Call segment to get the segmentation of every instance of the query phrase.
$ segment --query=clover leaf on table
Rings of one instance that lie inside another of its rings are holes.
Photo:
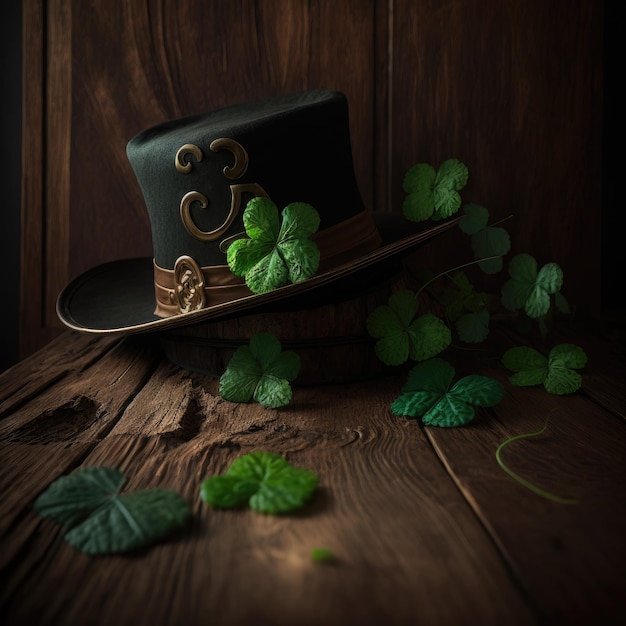
[[[437,171],[430,165],[426,163],[419,163],[410,168],[405,175],[403,182],[403,189],[407,195],[403,204],[403,214],[409,220],[415,222],[425,221],[432,217],[437,220],[449,217],[457,212],[461,205],[461,197],[457,192],[467,184],[468,176],[468,169],[463,163],[455,159],[448,159],[442,163]]]
[[[120,495],[120,490],[125,481],[125,475],[115,468],[93,466],[57,479],[35,500],[34,509],[40,516],[53,518],[66,528],[65,540],[75,549],[93,555],[100,554],[123,553],[148,546],[183,527],[192,514],[190,507],[182,497],[174,491],[154,488]]]
[[[300,357],[291,350],[282,351],[281,342],[272,333],[258,333],[252,337],[248,345],[241,346],[234,353],[220,379],[219,393],[225,399],[233,402],[246,403],[253,399],[266,407],[276,408],[289,404],[292,398],[292,390],[290,384],[297,377],[300,367]]]
[[[493,274],[499,272],[504,264],[501,257],[509,252],[511,246],[510,237],[507,231],[501,227],[488,225],[489,213],[487,209],[477,204],[467,204],[463,209],[465,214],[458,224],[460,229],[465,233],[471,236],[471,244],[475,260],[484,259],[477,264],[486,274]],[[498,258],[486,258],[488,257],[500,257]]]
[[[502,304],[508,309],[514,311],[524,308],[527,315],[532,318],[538,318],[547,314],[550,309],[550,296],[559,292],[563,283],[563,271],[557,263],[547,263],[538,272],[537,261],[529,254],[523,253],[514,256],[509,265],[509,273],[511,277],[504,285],[502,289]]]
[[[379,307],[370,313],[367,320],[367,329],[369,334],[378,340],[375,345],[376,356],[386,365],[400,365],[409,358],[419,361],[428,359],[444,350],[451,342],[451,333],[445,323],[434,315],[426,314],[416,317],[417,312],[416,295],[408,290],[399,290],[390,296],[388,304]]]
[[[508,379],[512,384],[518,386],[526,386],[543,385],[550,394],[563,395],[574,393],[582,386],[582,376],[574,370],[581,369],[587,364],[587,357],[584,351],[579,346],[572,344],[560,344],[551,349],[547,357],[531,347],[521,346],[511,348],[504,353],[502,360],[504,366],[515,373]]]
[[[309,204],[301,202],[292,203],[283,208],[281,222],[277,207],[269,198],[256,197],[249,201],[243,214],[243,223],[248,238],[237,239],[227,248],[227,261],[231,270],[235,275],[244,277],[249,289],[255,293],[263,293],[290,283],[296,283],[311,277],[319,267],[320,254],[316,243],[308,238],[319,229],[320,218],[316,210]]]
[[[454,367],[444,359],[434,358],[419,364],[411,369],[406,383],[401,391],[401,395],[392,402],[391,409],[394,414],[413,418],[420,417],[425,425],[444,427],[454,427],[469,423],[474,418],[475,406],[494,406],[502,400],[503,392],[501,384],[497,381],[488,377],[477,375],[471,375],[460,379],[452,386],[455,373]]]
[[[316,474],[303,468],[294,467],[278,454],[261,451],[255,451],[234,460],[225,474],[210,477],[203,481],[200,488],[201,498],[208,504],[216,508],[232,508],[248,504],[254,511],[270,514],[278,514],[302,507],[311,496],[317,487],[318,479]]]

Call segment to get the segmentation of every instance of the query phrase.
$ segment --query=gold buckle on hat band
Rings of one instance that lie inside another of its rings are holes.
[[[181,256],[176,262],[174,269],[174,277],[175,283],[174,300],[177,307],[181,313],[185,313],[201,309],[205,306],[204,281],[204,275],[201,269],[195,261],[190,257],[186,256]]]
[[[196,261],[188,256],[180,256],[173,270],[163,268],[154,263],[156,308],[154,313],[160,317],[168,317],[193,311],[253,295],[242,278],[235,276],[226,265],[200,267]],[[378,248],[381,244],[381,239],[371,214],[366,210],[333,226],[318,232],[312,238],[316,243],[320,251],[320,266],[317,273],[323,273],[360,257]]]

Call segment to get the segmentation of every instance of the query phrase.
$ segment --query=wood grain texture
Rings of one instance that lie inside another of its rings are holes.
[[[405,198],[401,185],[404,174],[414,163],[427,162],[438,168],[443,159],[458,158],[469,167],[469,182],[461,194],[464,203],[475,202],[487,207],[494,222],[512,213],[513,217],[506,225],[512,237],[511,255],[528,251],[542,264],[553,260],[561,265],[565,274],[564,294],[582,311],[596,315],[600,312],[602,112],[602,3],[595,0],[567,2],[477,0],[441,2],[398,0],[394,4],[392,143],[391,182],[396,210]],[[467,242],[462,236],[438,242],[418,255],[420,260],[441,270],[473,258]]]
[[[45,253],[43,259],[46,270],[44,319],[46,327],[58,325],[55,307],[56,297],[68,279],[68,269],[71,245],[70,232],[72,217],[70,207],[71,167],[73,155],[71,151],[72,123],[72,91],[73,71],[71,39],[68,34],[72,32],[72,14],[70,4],[64,0],[50,0],[46,7],[46,15],[55,17],[47,20],[45,39],[46,45],[45,108],[45,161],[46,167],[44,179],[45,205]]]
[[[408,282],[402,278],[397,278],[355,297],[303,309],[254,313],[217,321],[192,325],[159,334],[161,345],[169,359],[185,368],[218,376],[225,370],[235,351],[241,346],[248,344],[251,337],[258,333],[270,333],[280,338],[282,349],[296,351],[300,361],[298,380],[300,385],[336,384],[374,377],[385,369],[373,350],[374,341],[367,331],[367,320],[372,311],[380,306],[386,305],[391,294],[408,286]]]
[[[626,445],[623,421],[611,412],[611,404],[597,403],[595,370],[603,364],[593,360],[583,371],[583,391],[570,396],[561,397],[549,395],[542,387],[522,388],[507,384],[508,374],[496,359],[483,354],[479,365],[475,358],[457,357],[460,376],[480,368],[480,373],[501,380],[505,390],[504,399],[490,414],[462,429],[426,429],[428,437],[447,468],[499,546],[547,623],[619,623],[626,615],[615,594],[626,585],[621,563],[626,556],[623,542],[615,540],[626,517],[626,505],[617,494],[626,484]],[[501,452],[507,466],[533,484],[559,496],[577,500],[577,504],[565,505],[542,499],[501,472],[495,457],[495,449],[509,437],[541,430],[548,419],[546,432],[539,437],[513,442]],[[594,354],[597,343],[579,332],[574,341]],[[496,354],[501,355],[506,348],[521,343],[516,336],[517,341],[489,338],[500,347]],[[585,593],[581,594],[575,582],[588,577]],[[621,380],[618,369],[610,377],[613,381]],[[477,465],[476,456],[488,461]]]
[[[53,361],[53,354],[77,355],[76,365],[36,393],[13,404],[9,394],[0,423],[0,488],[4,498],[0,516],[0,609],[5,624],[113,623],[260,624],[553,624],[624,623],[622,525],[626,513],[621,495],[626,480],[624,421],[588,396],[586,370],[583,392],[567,397],[551,396],[539,388],[521,389],[510,386],[497,359],[511,341],[506,332],[494,332],[479,361],[472,352],[451,353],[459,377],[471,371],[502,380],[506,397],[494,409],[479,409],[475,421],[461,429],[433,429],[391,414],[388,407],[404,381],[395,375],[359,383],[295,388],[293,404],[278,410],[224,401],[217,393],[218,380],[182,370],[162,358],[154,345],[141,338],[116,342],[68,333],[42,353],[41,362]],[[192,525],[168,541],[130,557],[88,557],[72,550],[62,539],[62,530],[49,520],[41,520],[30,510],[35,497],[55,478],[91,464],[117,466],[128,476],[128,490],[160,486],[178,490],[194,509]],[[278,452],[294,464],[316,471],[321,483],[312,501],[297,513],[273,518],[245,510],[213,511],[199,499],[199,484],[208,476],[223,473],[234,458],[258,448]],[[502,453],[507,464],[531,482],[561,495],[578,498],[577,505],[559,505],[536,496],[510,479],[495,463],[495,449],[505,438],[540,428],[547,414],[552,417],[547,432],[537,439],[514,442]],[[0,377],[0,388],[20,389],[12,379],[25,378],[25,387],[34,384],[40,361],[37,355]],[[312,563],[309,552],[320,545],[334,550],[338,560],[333,564]],[[579,332],[576,340],[594,354],[597,341]]]
[[[43,312],[46,307],[44,252],[45,226],[43,216],[45,179],[44,138],[45,111],[44,100],[45,61],[44,42],[45,17],[42,3],[36,0],[23,0],[23,40],[29,44],[23,46],[23,99],[25,103],[22,125],[21,237],[20,258],[19,353],[23,356],[33,352],[51,339],[52,334],[46,326]]]
[[[533,619],[490,539],[433,452],[419,425],[391,417],[386,407],[395,392],[396,380],[328,387],[324,392],[299,387],[295,406],[279,411],[228,403],[216,396],[216,381],[162,363],[139,388],[147,362],[131,344],[109,350],[79,378],[41,395],[2,423],[2,458],[13,468],[3,475],[3,490],[13,490],[2,517],[2,541],[12,548],[4,554],[2,574],[8,575],[0,599],[8,624],[32,619],[41,624],[97,619],[106,623],[199,624],[208,620],[226,624],[306,624],[453,623],[459,614],[470,614],[481,624],[530,624]],[[38,520],[29,508],[38,491],[51,480],[78,466],[115,465],[129,476],[128,489],[165,486],[177,489],[193,506],[194,522],[185,534],[134,558],[89,558],[76,553],[61,541],[61,530],[49,521]],[[281,517],[263,516],[250,511],[212,511],[198,499],[199,484],[204,477],[223,472],[236,456],[256,449],[267,449],[284,454],[293,463],[318,472],[321,486],[313,502],[299,513]],[[334,549],[339,561],[327,567],[310,561],[309,551],[320,544]],[[54,435],[51,416],[79,428]],[[83,397],[90,405],[69,407],[66,397]],[[26,462],[30,472],[19,475]],[[41,408],[52,407],[46,418]]]
[[[84,335],[67,344],[64,336],[59,337],[47,344],[45,348],[39,351],[37,361],[22,361],[13,366],[6,375],[3,385],[0,389],[0,416],[16,409],[20,404],[24,403],[72,371],[80,371],[91,364],[93,357],[92,351],[95,338]],[[99,343],[101,353],[107,343],[112,345],[118,342],[114,339],[110,338]]]

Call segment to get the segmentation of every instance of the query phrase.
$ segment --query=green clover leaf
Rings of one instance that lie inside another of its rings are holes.
[[[34,509],[40,516],[53,518],[67,528],[64,538],[75,549],[92,555],[101,554],[123,553],[150,545],[183,527],[192,514],[190,507],[177,492],[161,489],[150,489],[127,494],[118,494],[125,480],[125,476],[115,468],[94,466],[57,479],[34,502]]]
[[[263,405],[272,408],[288,405],[292,397],[292,391],[289,382],[296,378],[300,367],[300,357],[294,352],[290,350],[282,352],[281,342],[271,333],[258,333],[252,337],[248,346],[241,346],[236,350],[220,380],[220,395],[225,399],[233,402],[246,403],[253,399]]]
[[[229,246],[227,252],[227,261],[231,270],[235,275],[244,277],[249,288],[255,293],[263,293],[290,283],[296,283],[311,277],[318,269],[320,257],[318,246],[308,238],[315,233],[319,227],[320,219],[318,213],[311,205],[300,202],[288,204],[283,210],[281,225],[276,205],[269,198],[256,197],[249,201],[243,215],[243,222],[248,238],[238,239]]]
[[[400,365],[409,358],[420,361],[430,358],[444,350],[451,342],[451,332],[442,320],[431,314],[416,317],[417,307],[415,294],[408,290],[400,290],[391,295],[387,304],[379,307],[370,313],[367,322],[367,328],[370,335],[378,340],[375,346],[375,351],[379,359],[387,365]]]
[[[464,272],[459,271],[451,279],[454,287],[443,289],[439,299],[444,308],[446,317],[454,324],[460,339],[465,342],[478,343],[484,341],[488,335],[490,318],[487,308],[490,298],[489,294],[476,292]]]
[[[409,220],[415,222],[425,221],[432,217],[436,219],[446,218],[457,212],[461,205],[461,199],[458,191],[467,184],[468,174],[468,169],[463,163],[455,159],[450,159],[443,162],[437,172],[431,165],[424,163],[416,164],[408,170],[403,181],[403,188],[407,195],[403,204],[403,214]]]
[[[489,328],[490,316],[487,309],[483,309],[479,311],[466,313],[459,317],[455,324],[456,329],[460,339],[466,343],[479,343],[484,341],[487,337],[489,333]]]
[[[509,252],[511,246],[509,233],[503,228],[488,225],[489,214],[487,209],[477,204],[469,204],[463,207],[465,215],[459,222],[459,228],[467,234],[471,235],[471,244],[475,260],[486,259],[478,263],[479,267],[487,274],[493,274],[499,272],[503,267],[502,257]],[[487,259],[494,256],[501,257]]]
[[[464,216],[459,220],[458,225],[461,231],[469,235],[472,235],[484,229],[488,225],[489,213],[487,209],[480,205],[471,203],[464,206],[463,208]]]
[[[409,417],[421,417],[425,425],[444,427],[456,427],[470,422],[474,416],[474,406],[493,406],[502,400],[503,392],[501,384],[497,381],[484,376],[472,375],[462,378],[450,387],[455,374],[454,368],[447,362],[439,358],[435,358],[417,365],[410,371],[407,382],[401,391],[401,395],[392,402],[391,409],[394,414]]]
[[[201,498],[208,504],[216,508],[231,508],[241,506],[248,503],[251,508],[259,512],[270,514],[278,514],[302,507],[316,489],[318,480],[316,474],[305,469],[292,466],[280,455],[268,452],[255,451],[234,460],[224,475],[210,477],[203,481],[200,488]]]
[[[550,310],[550,294],[556,294],[561,289],[563,281],[563,273],[559,265],[555,263],[549,263],[545,265],[537,272],[537,261],[530,255],[524,253],[514,256],[509,265],[510,278],[504,285],[502,291],[502,304],[508,309],[513,311],[524,308],[527,315],[532,318],[538,318],[543,316]]]
[[[582,386],[582,376],[573,370],[581,369],[586,365],[587,357],[584,351],[578,346],[571,344],[560,344],[551,349],[547,358],[533,348],[522,346],[511,348],[504,353],[502,360],[504,366],[515,373],[509,379],[512,384],[518,386],[531,386],[543,384],[545,388],[550,394],[563,395],[574,393]]]
[[[440,295],[439,299],[445,310],[445,314],[448,319],[455,322],[466,311],[477,312],[485,308],[489,299],[489,295],[485,293],[475,291],[465,272],[459,270],[451,277],[452,287],[443,289]]]
[[[444,322],[433,314],[425,314],[418,317],[411,325],[409,329],[410,354],[411,360],[423,361],[435,356],[441,352],[450,345],[452,339],[450,330]]]

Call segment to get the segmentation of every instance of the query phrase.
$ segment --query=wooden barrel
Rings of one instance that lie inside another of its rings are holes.
[[[402,279],[396,278],[365,293],[343,300],[307,309],[255,313],[221,321],[214,321],[181,328],[161,335],[161,344],[169,359],[184,368],[219,377],[225,370],[236,348],[248,344],[254,334],[262,332],[273,333],[280,341],[284,350],[290,349],[295,351],[301,358],[301,369],[294,385],[313,385],[342,383],[369,378],[390,369],[380,362],[374,351],[375,340],[369,336],[366,326],[368,316],[376,307],[386,304],[391,293],[402,286]]]

